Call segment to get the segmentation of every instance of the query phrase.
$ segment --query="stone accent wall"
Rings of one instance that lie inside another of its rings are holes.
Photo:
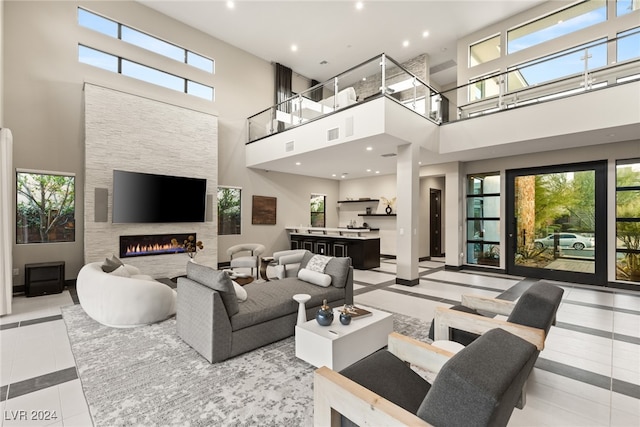
[[[91,84],[85,84],[85,185],[84,192],[85,208],[84,263],[99,261],[112,254],[119,255],[119,235],[131,235],[197,232],[198,239],[203,241],[205,248],[196,258],[197,262],[215,267],[217,263],[217,210],[216,205],[218,157],[218,122],[216,116],[176,106],[150,99]],[[207,195],[213,195],[214,200],[212,221],[199,223],[147,224],[112,224],[113,169],[149,173],[201,178],[207,179]],[[188,257],[184,254],[169,254],[136,258],[128,258],[126,262],[139,267],[143,273],[156,277],[171,277],[184,274]],[[108,222],[95,222],[95,188],[108,188]]]
[[[403,68],[417,76],[425,83],[429,84],[429,58],[427,54],[422,54],[401,64]],[[359,100],[363,100],[368,97],[379,93],[381,81],[381,73],[369,77],[365,80],[361,80],[353,85]],[[407,79],[406,73],[397,67],[388,64],[386,70],[386,75],[387,85],[389,85]]]

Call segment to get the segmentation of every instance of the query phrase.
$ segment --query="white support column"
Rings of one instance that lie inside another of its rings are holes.
[[[419,235],[418,231],[419,221],[419,210],[420,206],[419,199],[419,144],[409,144],[398,147],[397,168],[397,260],[397,283],[412,286],[418,284],[419,280],[418,272],[419,252]]]
[[[445,205],[444,216],[446,216],[445,245],[445,266],[457,268],[462,265],[463,261],[464,243],[464,220],[463,209],[465,205],[464,196],[465,174],[461,163],[455,163],[445,174]]]

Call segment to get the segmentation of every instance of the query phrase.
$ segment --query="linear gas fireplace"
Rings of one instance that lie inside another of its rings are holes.
[[[120,236],[120,258],[177,253],[184,252],[182,244],[190,235],[196,237],[196,233],[176,234],[142,235]],[[177,248],[172,246],[171,241],[174,237],[178,242],[179,246]]]

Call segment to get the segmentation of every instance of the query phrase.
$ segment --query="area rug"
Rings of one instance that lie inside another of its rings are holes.
[[[193,426],[307,426],[313,425],[313,366],[296,358],[293,336],[275,343],[217,364],[210,364],[177,336],[175,318],[157,324],[129,329],[119,329],[103,326],[86,315],[79,304],[62,309],[79,376],[95,426],[161,426],[170,425]],[[394,330],[425,341],[430,326],[427,322],[394,313]]]

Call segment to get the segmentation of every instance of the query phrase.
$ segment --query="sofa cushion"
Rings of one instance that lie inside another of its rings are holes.
[[[124,265],[121,260],[114,255],[113,254],[111,258],[106,258],[104,263],[102,265],[102,270],[107,273],[111,273],[112,272],[118,268]]]
[[[244,286],[248,294],[247,300],[239,305],[239,312],[230,318],[233,332],[235,331],[284,316],[297,313],[298,303],[293,299],[293,295],[302,293],[308,294],[312,297],[306,304],[306,308],[320,306],[325,298],[330,304],[332,301],[345,300],[345,289],[338,289],[332,286],[325,288],[302,281],[297,278],[292,277],[268,282],[253,282]]]
[[[327,287],[331,285],[332,278],[327,274],[322,273],[304,268],[299,270],[298,275],[298,279],[323,287]]]
[[[331,285],[337,288],[344,288],[349,274],[349,268],[351,265],[351,258],[347,257],[331,257],[331,260],[327,264],[323,273],[330,275],[332,279]],[[305,268],[310,260],[315,255],[310,252],[304,253],[304,255],[300,263],[300,269]]]
[[[187,262],[187,266],[186,270],[188,278],[219,292],[228,315],[230,317],[239,312],[237,297],[231,280],[226,272],[218,270],[199,264],[192,262]]]
[[[386,350],[376,352],[340,371],[342,375],[350,379],[408,411],[415,414],[418,410],[430,388],[430,384],[408,366],[405,362]]]

